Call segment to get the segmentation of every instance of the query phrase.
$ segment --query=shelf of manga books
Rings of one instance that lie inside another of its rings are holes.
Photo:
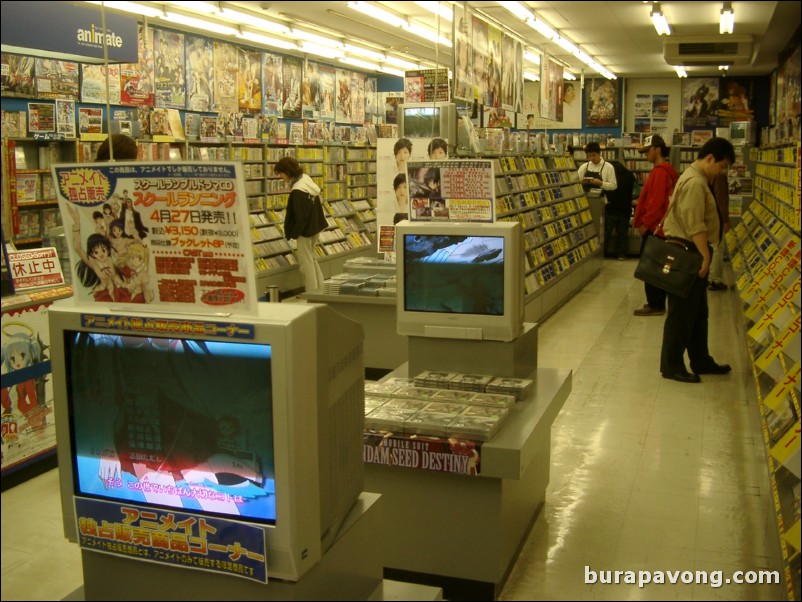
[[[10,225],[5,231],[10,241],[19,247],[39,246],[50,229],[60,226],[60,216],[50,166],[55,163],[75,161],[76,151],[76,140],[57,140],[42,138],[5,138],[2,144],[3,183],[2,194],[2,222]]]
[[[345,151],[346,167],[346,179],[347,195],[356,213],[356,216],[363,225],[370,236],[375,239],[376,231],[377,170],[376,163],[376,147],[346,147]]]
[[[495,178],[497,219],[501,221],[519,221],[523,227],[525,271],[525,292],[529,295],[567,273],[586,258],[594,255],[599,248],[599,241],[586,196],[579,182],[573,157],[564,156],[539,156],[511,155],[493,158]]]
[[[801,155],[799,144],[769,149],[751,149],[756,165],[755,199],[744,212],[741,221],[727,233],[727,244],[732,253],[732,265],[743,313],[747,345],[761,418],[765,445],[789,600],[800,599],[800,385],[802,374],[800,363],[800,329],[802,317],[800,301],[802,250],[800,246],[799,220],[800,194],[799,172]]]

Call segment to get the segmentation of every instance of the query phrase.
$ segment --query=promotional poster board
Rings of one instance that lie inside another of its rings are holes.
[[[222,312],[255,313],[257,300],[254,265],[242,168],[238,162],[170,162],[138,163],[124,162],[108,164],[76,164],[54,166],[53,174],[63,221],[67,233],[75,297],[79,302],[142,303],[161,305],[179,311]]]
[[[493,222],[495,217],[493,165],[491,160],[453,160],[451,161],[428,161],[408,163],[409,216],[411,221]]]

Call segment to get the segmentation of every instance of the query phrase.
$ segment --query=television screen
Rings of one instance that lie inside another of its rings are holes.
[[[76,495],[184,509],[272,524],[276,522],[271,365],[273,349],[267,344],[65,331],[64,338],[68,401],[70,412]]]
[[[420,138],[441,137],[440,124],[440,107],[403,107],[403,137]]]
[[[405,311],[488,315],[501,316],[504,312],[504,236],[490,236],[404,234],[403,239],[404,250],[403,257],[404,281],[403,298]]]

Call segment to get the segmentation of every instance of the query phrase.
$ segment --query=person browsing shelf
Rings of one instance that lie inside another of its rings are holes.
[[[647,160],[654,165],[640,193],[634,215],[633,224],[641,237],[641,254],[648,238],[655,235],[669,205],[669,200],[679,176],[673,166],[668,160],[669,150],[661,136],[654,135],[647,138],[644,146],[638,151],[646,156]],[[665,314],[666,306],[666,291],[644,282],[645,295],[647,303],[641,308],[634,310],[634,316],[656,316]]]
[[[617,189],[617,182],[613,166],[602,158],[600,146],[597,142],[590,142],[585,146],[585,151],[588,161],[580,166],[577,171],[581,182],[586,191],[597,190],[603,195],[606,191],[611,191]]]
[[[675,239],[685,243],[690,250],[702,255],[702,264],[687,299],[668,292],[667,316],[664,325],[660,364],[660,368],[663,378],[689,383],[701,382],[700,375],[709,374],[722,375],[731,372],[729,364],[717,364],[708,351],[708,302],[707,298],[708,276],[713,246],[719,243],[722,228],[715,199],[709,185],[720,173],[725,172],[735,158],[734,148],[728,140],[717,137],[708,141],[700,150],[695,161],[683,172],[678,181],[664,220],[663,231],[668,240]],[[685,369],[684,355],[687,350],[692,373]]]
[[[296,253],[307,293],[322,290],[324,278],[316,257],[315,246],[319,239],[319,233],[327,227],[327,223],[320,199],[321,190],[311,177],[304,173],[301,165],[293,157],[283,157],[274,165],[274,171],[291,189],[287,205],[284,227],[285,236],[289,239],[297,239]]]

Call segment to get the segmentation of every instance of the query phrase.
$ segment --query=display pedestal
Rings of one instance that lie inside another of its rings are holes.
[[[526,376],[535,380],[534,388],[526,399],[515,404],[506,422],[491,440],[481,445],[479,477],[365,463],[365,487],[382,494],[385,520],[380,532],[384,548],[385,577],[443,587],[446,599],[492,599],[499,593],[513,564],[544,501],[550,466],[550,428],[571,390],[572,375],[570,370],[537,369]],[[407,364],[387,376],[408,376]],[[428,369],[443,369],[442,363]],[[490,354],[482,354],[488,361]]]
[[[484,340],[468,340],[410,336],[408,340],[409,359],[408,372],[413,378],[425,370],[436,370],[450,372],[477,373],[519,378],[526,378],[537,366],[537,324],[525,323],[523,333],[516,340],[508,342]]]
[[[384,508],[379,506],[380,495],[362,492],[343,525],[336,540],[316,565],[297,582],[273,581],[263,584],[240,578],[82,550],[85,600],[369,600],[382,584],[383,543],[386,538],[381,518]]]

